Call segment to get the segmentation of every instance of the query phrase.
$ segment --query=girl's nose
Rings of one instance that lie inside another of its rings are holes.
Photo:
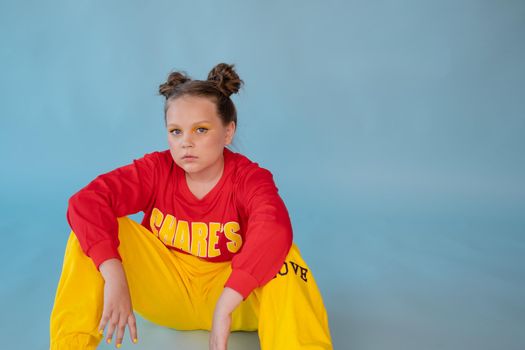
[[[191,135],[188,133],[186,133],[182,138],[182,147],[192,147],[193,145],[193,143]]]

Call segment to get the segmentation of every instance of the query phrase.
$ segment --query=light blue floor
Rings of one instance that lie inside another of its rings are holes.
[[[525,245],[519,222],[498,221],[487,212],[484,218],[469,216],[464,212],[461,217],[451,214],[440,224],[427,225],[425,220],[414,219],[406,225],[401,221],[355,219],[344,234],[336,235],[313,248],[304,237],[297,237],[303,255],[309,263],[323,294],[329,315],[335,349],[381,350],[386,349],[494,349],[521,350],[525,341],[522,331],[525,327],[525,276],[523,264]],[[3,243],[0,247],[2,262],[0,266],[3,283],[0,287],[2,349],[48,349],[48,321],[58,280],[67,236],[69,231],[63,216],[65,208],[49,199],[48,205],[26,206],[24,211],[15,204],[3,213],[8,214],[2,222]],[[130,344],[127,330],[123,348],[152,349],[206,349],[208,332],[180,332],[155,325],[137,315],[140,344]],[[257,333],[232,333],[229,349],[259,349]],[[295,218],[317,228],[319,218],[313,213],[301,212],[306,216]],[[297,225],[296,233],[303,229],[307,238],[311,233],[306,226]],[[112,345],[101,344],[100,349],[110,349]],[[341,215],[334,207],[333,215]],[[322,256],[315,250],[326,251]],[[292,211],[296,204],[290,203]]]

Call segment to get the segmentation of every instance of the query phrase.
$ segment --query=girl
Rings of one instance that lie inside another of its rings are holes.
[[[221,63],[214,67],[204,81],[191,79],[181,72],[173,72],[158,90],[166,99],[164,108],[169,150],[150,153],[132,163],[99,176],[70,198],[66,218],[72,229],[67,243],[62,271],[50,320],[50,349],[95,349],[104,336],[109,344],[115,335],[115,346],[120,348],[127,325],[133,343],[139,341],[134,311],[154,323],[180,330],[210,329],[209,349],[226,350],[229,333],[236,330],[258,331],[262,350],[332,349],[327,316],[316,282],[292,240],[292,227],[286,207],[278,193],[271,173],[246,157],[227,148],[233,140],[237,124],[236,109],[229,95],[237,93],[242,83],[232,65]],[[126,216],[141,211],[145,214],[140,225]]]

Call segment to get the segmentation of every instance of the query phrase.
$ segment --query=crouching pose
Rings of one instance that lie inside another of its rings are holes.
[[[67,243],[62,270],[50,319],[50,349],[95,349],[102,339],[120,348],[127,326],[132,343],[139,342],[134,311],[153,323],[179,330],[210,330],[209,349],[226,350],[230,331],[258,331],[262,350],[332,349],[327,314],[318,288],[310,270],[293,241],[292,228],[288,212],[275,184],[271,172],[244,156],[229,149],[236,130],[237,114],[230,95],[237,92],[243,83],[231,65],[220,63],[212,69],[207,80],[193,80],[181,72],[172,72],[158,90],[166,99],[164,113],[169,149],[150,153],[110,172],[100,175],[70,198],[66,218],[72,229]],[[142,211],[145,215],[140,225],[127,216]]]

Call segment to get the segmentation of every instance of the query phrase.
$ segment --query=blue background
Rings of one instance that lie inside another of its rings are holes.
[[[4,1],[0,2],[0,155],[2,164],[0,193],[1,225],[0,347],[4,349],[47,349],[49,320],[69,230],[65,217],[67,198],[99,174],[128,163],[146,153],[167,148],[162,112],[163,100],[156,92],[171,70],[184,70],[195,79],[205,79],[210,69],[219,62],[234,63],[245,86],[233,99],[240,115],[234,150],[242,153],[271,171],[291,215],[295,239],[315,276],[326,302],[335,349],[523,349],[525,321],[525,159],[525,3],[521,1],[190,1]],[[207,332],[175,332],[139,319],[139,345],[130,345],[127,329],[124,347],[142,349],[207,348]],[[233,333],[230,349],[256,349],[257,334]]]

